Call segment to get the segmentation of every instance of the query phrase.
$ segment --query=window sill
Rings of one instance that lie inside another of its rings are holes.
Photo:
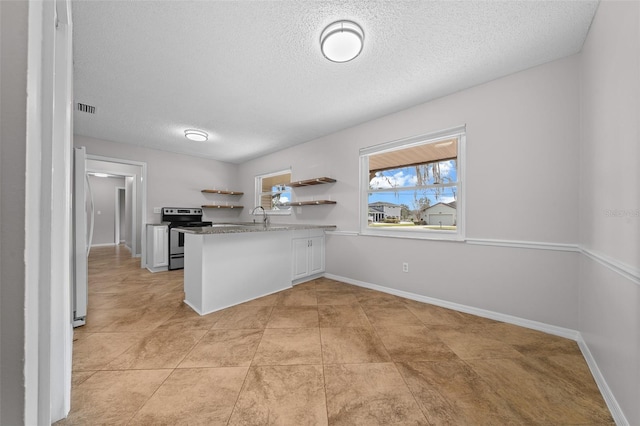
[[[403,231],[395,229],[376,229],[366,228],[361,230],[360,235],[367,236],[388,237],[393,238],[410,239],[439,241],[443,241],[464,242],[465,240],[464,236],[455,231],[442,231],[420,230],[407,230]]]

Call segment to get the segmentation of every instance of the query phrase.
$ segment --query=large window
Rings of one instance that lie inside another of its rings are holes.
[[[360,153],[361,169],[361,232],[367,234],[424,238],[451,239],[462,239],[464,222],[462,196],[464,139],[465,135],[464,127],[387,143],[362,149]]]
[[[291,201],[291,189],[290,185],[291,179],[291,170],[286,170],[260,175],[255,177],[256,189],[256,196],[255,205],[263,207],[268,214],[291,214],[291,207],[289,204]],[[257,210],[256,214],[263,214]]]

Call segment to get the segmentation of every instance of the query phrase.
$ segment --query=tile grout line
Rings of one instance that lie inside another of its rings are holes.
[[[213,322],[211,326],[207,329],[206,329],[204,334],[199,338],[185,354],[182,358],[177,364],[175,368],[177,370],[180,366],[194,350],[198,344],[202,341],[213,328],[216,323],[221,319],[219,317],[217,320]],[[170,318],[165,321],[165,322],[169,321]]]
[[[175,368],[173,368],[169,374],[167,376],[158,386],[144,402],[137,409],[126,422],[127,425],[131,424],[131,423],[135,417],[157,392],[171,376],[175,370]],[[129,369],[127,370],[121,370],[124,371],[137,371],[134,369]],[[156,369],[145,369],[148,370],[158,370]],[[140,371],[144,369],[142,369],[137,370]]]
[[[320,346],[320,352],[322,368],[323,382],[324,399],[327,424],[329,424],[329,410],[327,392],[327,379],[325,365],[324,354],[322,342],[322,329],[320,325],[319,305],[316,303],[316,310],[318,317],[318,335]],[[317,286],[318,285],[314,286],[314,290],[316,298],[316,302],[318,302],[317,296]]]
[[[380,340],[382,344],[387,352],[396,371],[402,380],[414,401],[418,409],[427,423],[430,423],[426,414],[421,406],[418,401],[418,397],[416,396],[407,382],[405,377],[400,371],[397,364],[401,362],[395,360],[389,351],[389,349],[380,336],[375,326],[371,324],[374,331],[376,335]],[[405,307],[422,325],[428,332],[429,329],[429,325],[419,318],[407,304]],[[438,389],[434,389],[442,399],[450,405],[448,400]],[[448,348],[453,352],[453,350],[436,336],[436,339],[440,341]],[[364,308],[362,308],[365,313],[369,319]],[[434,360],[429,362],[435,362]]]
[[[269,315],[265,322],[261,337],[252,356],[246,371],[244,379],[237,396],[234,402],[233,406],[230,411],[229,417],[227,418],[226,423],[228,425],[236,409],[241,394],[247,384],[247,380],[252,367],[255,356],[264,338],[266,327],[270,319],[274,309],[275,305],[271,305],[271,310],[269,311]]]

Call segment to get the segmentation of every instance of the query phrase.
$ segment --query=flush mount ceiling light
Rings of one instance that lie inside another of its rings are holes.
[[[203,142],[208,140],[208,134],[205,132],[200,130],[192,129],[188,129],[184,131],[185,135],[186,138],[193,141]]]
[[[331,24],[325,28],[321,35],[320,42],[323,55],[331,61],[340,63],[350,61],[359,55],[363,47],[364,34],[362,28],[356,23],[349,21],[338,21]]]

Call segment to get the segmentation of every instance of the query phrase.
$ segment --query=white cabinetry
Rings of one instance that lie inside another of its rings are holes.
[[[292,241],[292,280],[294,284],[300,283],[316,277],[324,272],[325,268],[325,244],[324,230],[320,229],[295,231]]]
[[[147,259],[146,266],[149,271],[156,272],[168,270],[168,226],[164,225],[147,225],[146,241],[147,245],[146,247]]]

